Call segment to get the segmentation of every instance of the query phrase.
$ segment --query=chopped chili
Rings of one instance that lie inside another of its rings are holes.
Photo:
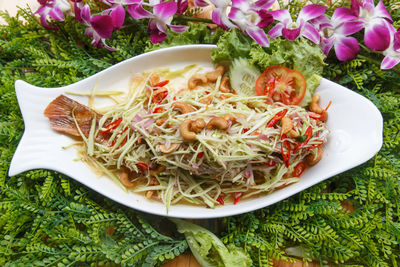
[[[294,174],[292,174],[296,177],[300,177],[304,171],[306,167],[305,163],[304,162],[300,162],[295,166],[294,170]]]
[[[224,200],[222,196],[219,196],[216,200],[222,205],[224,205]]]
[[[119,147],[124,146],[126,144],[127,140],[127,136],[126,135],[123,141],[122,141]],[[112,142],[110,146],[111,147],[113,147],[117,141],[117,138],[115,138]],[[120,133],[122,134],[126,131],[127,131],[129,127],[128,126]]]
[[[290,156],[291,154],[291,149],[289,143],[289,141],[285,140],[283,140],[287,138],[286,134],[283,134],[281,137],[281,153],[286,167],[289,167]],[[285,154],[284,150],[284,147],[286,147],[287,151]]]
[[[169,82],[169,80],[166,80],[162,81],[152,86],[155,87],[162,87],[168,84]]]
[[[317,144],[310,145],[304,148],[308,149],[312,149],[317,148],[324,144],[324,141],[322,140],[317,140],[314,142],[320,142]]]
[[[153,111],[153,113],[161,113],[165,111],[167,111],[162,107],[156,107]]]
[[[202,158],[204,157],[204,152],[200,152],[199,154],[198,152],[197,158],[201,159]]]
[[[238,192],[234,193],[234,204],[236,205],[239,201],[241,197],[243,194],[243,192]]]
[[[250,129],[251,128],[245,128],[241,131],[244,133],[248,132]]]
[[[159,104],[168,96],[168,91],[166,90],[161,92],[160,92],[154,95],[152,101],[152,103],[156,103]]]
[[[100,134],[104,134],[109,132],[114,129],[115,129],[119,126],[122,121],[122,118],[120,118],[108,124],[105,128],[105,130],[101,131]]]
[[[312,128],[310,125],[306,130],[305,135],[306,133],[306,138],[304,142],[303,142],[297,146],[294,152],[295,153],[300,149],[306,146],[310,139],[311,139],[313,132],[312,133]]]
[[[323,118],[324,118],[324,113],[319,114],[314,112],[309,111],[308,113],[309,117],[313,119],[320,120]]]
[[[149,168],[149,165],[146,163],[143,162],[140,162],[136,163],[136,164],[141,171],[144,172],[148,172]]]
[[[270,159],[269,161],[261,163],[263,165],[267,166],[272,167],[276,165],[276,162],[274,160]]]
[[[272,127],[285,116],[288,110],[289,109],[285,109],[279,112],[267,123],[267,127]]]

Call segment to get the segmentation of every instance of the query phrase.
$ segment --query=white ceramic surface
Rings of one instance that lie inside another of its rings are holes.
[[[176,205],[171,207],[167,215],[165,205],[156,201],[150,201],[138,194],[132,193],[126,193],[108,177],[97,177],[83,162],[75,161],[76,155],[75,149],[61,149],[71,143],[72,139],[65,135],[53,131],[48,120],[43,114],[44,109],[52,100],[65,91],[90,91],[97,82],[97,90],[106,90],[127,88],[131,74],[162,67],[180,68],[194,63],[208,68],[212,66],[210,55],[213,45],[192,45],[163,49],[145,54],[126,60],[84,80],[62,88],[39,88],[20,80],[16,82],[15,87],[18,100],[25,124],[25,131],[12,160],[8,175],[12,176],[27,170],[42,168],[58,171],[65,174],[105,196],[129,207],[146,212],[159,215],[184,218],[211,218],[229,216],[247,212],[271,205],[333,176],[356,166],[370,159],[380,148],[382,144],[382,133],[383,121],[380,112],[370,101],[358,94],[333,82],[323,79],[317,91],[321,96],[321,106],[326,106],[331,99],[332,104],[329,110],[329,118],[327,124],[331,132],[328,142],[325,146],[323,158],[318,164],[305,172],[299,182],[267,195],[252,199],[240,201],[237,205],[226,205],[213,209],[184,205]],[[73,97],[82,104],[87,104],[88,97]]]

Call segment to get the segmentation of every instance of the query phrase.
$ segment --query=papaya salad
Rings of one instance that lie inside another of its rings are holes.
[[[327,110],[319,105],[319,95],[311,95],[307,90],[306,80],[300,72],[280,66],[270,66],[261,73],[243,59],[237,59],[229,66],[220,65],[208,72],[196,66],[189,66],[180,70],[157,70],[134,75],[128,94],[124,98],[109,94],[116,104],[100,109],[92,109],[62,95],[49,104],[44,113],[49,119],[53,130],[79,137],[79,157],[99,172],[112,178],[126,190],[143,193],[148,199],[163,201],[167,208],[178,203],[201,205],[211,208],[229,203],[235,204],[244,199],[277,190],[298,181],[305,170],[320,161],[329,132],[326,126]]]

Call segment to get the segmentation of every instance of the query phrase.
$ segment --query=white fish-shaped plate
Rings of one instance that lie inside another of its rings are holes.
[[[318,164],[308,169],[302,176],[300,181],[277,191],[257,197],[241,201],[235,205],[227,204],[212,209],[204,207],[181,204],[170,207],[168,214],[164,204],[154,200],[149,200],[141,194],[126,192],[111,179],[105,176],[99,178],[83,161],[76,161],[77,153],[75,149],[62,149],[75,141],[70,137],[52,130],[48,119],[43,114],[44,110],[51,101],[61,94],[67,91],[82,92],[90,92],[95,85],[97,91],[127,89],[132,74],[154,69],[165,68],[178,69],[192,64],[196,64],[207,69],[212,68],[211,52],[215,45],[189,45],[162,49],[137,56],[115,65],[90,77],[71,85],[59,88],[44,88],[36,87],[20,80],[16,81],[15,86],[16,93],[25,125],[25,131],[13,157],[9,171],[10,176],[32,169],[49,169],[63,173],[103,195],[115,201],[132,208],[149,213],[171,217],[200,219],[230,216],[252,211],[274,204],[331,177],[363,163],[375,155],[382,146],[383,119],[378,109],[366,98],[342,86],[323,78],[316,92],[321,95],[321,106],[325,106],[332,101],[329,111],[329,117],[327,124],[330,134],[327,142],[324,146],[323,158]],[[84,105],[88,105],[88,97],[79,96],[70,97]]]

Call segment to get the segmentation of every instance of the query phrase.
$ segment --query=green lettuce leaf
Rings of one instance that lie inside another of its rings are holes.
[[[305,39],[299,39],[295,41],[289,41],[285,39],[278,38],[271,40],[270,47],[263,47],[253,42],[250,38],[235,30],[223,34],[217,44],[218,48],[212,52],[212,58],[215,63],[226,61],[232,61],[236,58],[241,57],[245,57],[262,72],[268,67],[272,65],[280,65],[297,70],[303,74],[306,79],[307,85],[307,92],[301,104],[303,107],[311,101],[311,97],[319,84],[324,65],[324,61],[325,57],[318,45],[316,45]]]
[[[249,266],[253,263],[250,257],[243,249],[230,244],[227,248],[217,236],[208,230],[195,224],[183,220],[171,218],[171,219],[177,226],[179,232],[184,234],[191,250],[194,256],[203,267],[225,266],[228,267],[244,267]]]

